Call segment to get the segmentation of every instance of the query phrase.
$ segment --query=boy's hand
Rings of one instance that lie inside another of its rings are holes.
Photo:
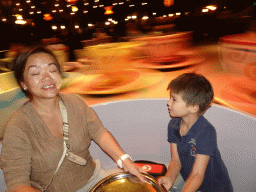
[[[162,177],[158,177],[157,180],[159,184],[164,186],[168,192],[170,190],[173,184],[172,182],[171,184],[170,178],[166,176],[160,176]]]

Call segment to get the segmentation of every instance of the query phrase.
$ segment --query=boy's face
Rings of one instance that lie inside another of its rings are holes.
[[[190,106],[182,99],[181,94],[176,94],[178,93],[171,92],[170,96],[170,100],[167,103],[168,110],[171,117],[185,117],[190,114]]]

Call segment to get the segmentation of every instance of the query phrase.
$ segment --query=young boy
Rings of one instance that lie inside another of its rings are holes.
[[[168,126],[168,141],[170,142],[171,154],[171,158],[166,175],[158,179],[159,184],[163,184],[168,191],[172,186],[180,172],[185,182],[182,192],[194,192],[198,191],[205,192],[232,192],[233,188],[229,177],[227,169],[222,159],[217,146],[217,138],[215,129],[202,115],[209,107],[213,99],[214,94],[212,86],[206,78],[201,75],[193,73],[185,73],[171,81],[167,90],[170,90],[170,99],[167,103],[168,110],[172,118]]]

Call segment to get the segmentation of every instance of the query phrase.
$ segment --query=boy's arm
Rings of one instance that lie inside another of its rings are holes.
[[[181,164],[178,153],[177,149],[177,145],[176,143],[172,143],[170,144],[171,156],[171,160],[168,166],[167,173],[166,172],[165,176],[161,177],[158,178],[158,183],[162,185],[168,190],[172,187],[174,183],[180,172],[181,168]]]
[[[177,144],[176,143],[172,143],[170,144],[171,154],[171,161],[170,161],[166,175],[169,179],[170,178],[171,183],[173,184],[178,176],[180,172],[181,168],[181,163],[179,157],[177,148]]]
[[[210,159],[210,156],[207,155],[197,154],[196,157],[193,167],[193,168],[187,180],[186,181],[184,186],[182,192],[196,192],[200,187],[204,179],[205,173],[208,163]]]

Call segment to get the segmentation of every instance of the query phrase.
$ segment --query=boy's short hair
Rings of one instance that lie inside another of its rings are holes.
[[[186,105],[199,105],[199,113],[205,111],[210,105],[213,99],[214,95],[213,89],[212,86],[208,80],[202,75],[194,73],[184,73],[171,81],[168,86],[167,90],[171,90],[169,91],[174,93],[181,94],[182,99],[188,104]]]

